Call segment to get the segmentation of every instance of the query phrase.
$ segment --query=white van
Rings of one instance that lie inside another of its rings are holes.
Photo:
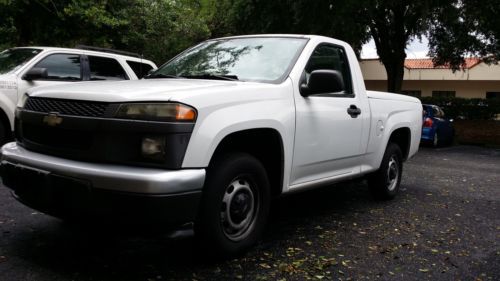
[[[47,47],[23,47],[8,49],[0,53],[0,143],[3,143],[11,137],[14,126],[14,114],[18,100],[30,88],[49,85],[66,84],[85,81],[118,80],[135,80],[140,79],[157,66],[151,61],[142,59],[140,56],[132,53],[101,48],[83,46],[79,46],[75,49]]]

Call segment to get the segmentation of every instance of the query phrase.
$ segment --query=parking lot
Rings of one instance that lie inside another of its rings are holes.
[[[0,280],[413,280],[500,280],[500,150],[469,146],[457,146],[440,149],[421,148],[418,155],[405,164],[401,193],[394,201],[378,202],[371,199],[366,184],[362,180],[286,197],[275,202],[272,212],[272,217],[262,242],[245,256],[234,260],[216,261],[206,259],[193,243],[193,238],[188,235],[166,239],[166,234],[123,227],[83,226],[70,225],[27,208],[12,199],[7,189],[0,186]]]

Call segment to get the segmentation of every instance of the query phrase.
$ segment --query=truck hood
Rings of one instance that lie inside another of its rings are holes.
[[[420,100],[416,98],[409,96],[392,93],[387,92],[371,91],[367,91],[367,94],[368,98],[372,99],[391,100],[407,102],[420,103]]]
[[[67,99],[72,99],[108,102],[125,102],[148,101],[168,101],[172,100],[181,101],[194,96],[210,94],[210,93],[234,91],[239,88],[243,87],[247,88],[260,83],[229,81],[209,80],[187,79],[146,79],[148,80],[126,81],[112,82],[108,81],[92,82],[85,82],[62,85],[41,87],[28,91],[29,96],[45,97]]]

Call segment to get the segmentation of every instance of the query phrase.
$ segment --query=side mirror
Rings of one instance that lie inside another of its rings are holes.
[[[48,78],[48,72],[46,68],[35,68],[37,67],[30,69],[22,78],[25,80],[29,81]]]
[[[305,97],[317,94],[324,94],[329,93],[340,92],[345,89],[342,75],[339,71],[333,70],[315,70],[311,72],[308,83],[305,83],[300,86],[300,91],[301,95]]]

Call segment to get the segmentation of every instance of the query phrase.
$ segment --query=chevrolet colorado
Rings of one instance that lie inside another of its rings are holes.
[[[16,113],[16,142],[7,143],[1,150],[1,169],[3,182],[18,200],[31,207],[61,218],[73,218],[83,214],[176,225],[193,222],[195,234],[214,254],[229,255],[240,253],[256,242],[264,229],[272,198],[287,194],[354,178],[365,176],[374,195],[382,199],[391,199],[397,194],[402,176],[403,162],[417,152],[421,134],[422,108],[419,99],[390,93],[367,91],[355,54],[347,43],[327,37],[300,35],[256,35],[223,38],[205,41],[175,57],[145,79],[137,81],[76,83],[69,86],[52,86],[28,91],[19,102]]]

